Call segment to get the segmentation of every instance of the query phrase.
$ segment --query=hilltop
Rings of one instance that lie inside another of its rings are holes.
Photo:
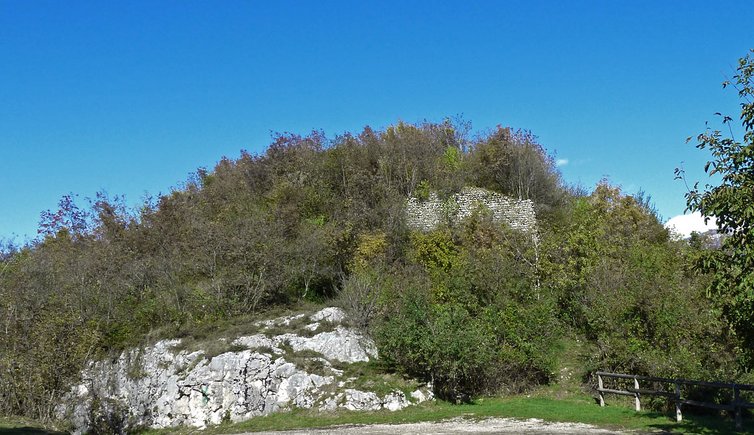
[[[277,135],[263,154],[223,158],[213,170],[199,169],[184,185],[133,210],[119,198],[99,195],[84,206],[69,196],[60,201],[60,208],[43,214],[38,241],[1,255],[0,304],[4,333],[0,337],[0,413],[54,420],[56,405],[80,378],[87,361],[103,361],[161,339],[193,338],[240,323],[259,321],[273,311],[291,311],[309,302],[341,306],[358,332],[374,341],[383,371],[430,384],[437,398],[463,403],[474,397],[522,392],[557,381],[559,362],[567,353],[563,336],[578,336],[589,344],[579,360],[585,384],[594,369],[697,379],[742,378],[739,341],[704,292],[709,278],[692,267],[700,248],[669,237],[647,198],[627,194],[603,181],[589,193],[563,184],[552,157],[530,132],[500,128],[469,138],[467,125],[447,122],[394,125],[379,132],[367,127],[361,132],[328,139],[323,133]],[[432,225],[412,225],[413,210],[430,210]]]

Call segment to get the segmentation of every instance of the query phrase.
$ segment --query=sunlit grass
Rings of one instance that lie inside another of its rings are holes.
[[[5,435],[17,434],[20,435],[47,435],[62,434],[65,432],[58,432],[40,423],[30,419],[18,417],[0,417],[0,434]]]
[[[298,410],[254,418],[245,422],[212,427],[201,433],[213,434],[317,428],[346,425],[393,424],[439,421],[455,418],[462,418],[472,420],[494,417],[524,419],[535,418],[547,421],[584,423],[612,429],[685,433],[732,433],[734,426],[732,420],[717,416],[687,416],[683,422],[677,423],[667,415],[656,412],[636,412],[631,408],[618,404],[600,408],[590,396],[585,396],[564,399],[518,396],[503,398],[489,398],[479,399],[470,404],[455,405],[440,401],[410,407],[400,411],[354,412],[347,411],[321,412],[310,410]],[[145,432],[152,434],[174,433],[183,434],[196,431],[185,428],[176,430],[151,431]],[[754,425],[753,421],[745,421],[745,428]],[[752,427],[743,433],[754,433]]]

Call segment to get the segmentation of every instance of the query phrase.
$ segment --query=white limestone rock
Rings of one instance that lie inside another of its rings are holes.
[[[385,396],[382,401],[383,403],[383,407],[391,411],[397,411],[411,405],[411,403],[407,399],[404,393],[396,390],[386,395]]]
[[[190,351],[177,349],[182,340],[161,340],[146,348],[124,351],[115,358],[89,363],[82,372],[81,383],[73,386],[56,409],[58,417],[70,421],[76,434],[87,432],[92,414],[122,413],[124,425],[119,431],[127,432],[130,427],[148,427],[157,429],[185,425],[201,428],[220,423],[227,417],[236,422],[286,409],[318,407],[323,410],[333,410],[339,407],[355,410],[400,409],[409,403],[403,393],[394,392],[381,399],[373,392],[345,389],[353,380],[343,379],[344,372],[333,368],[331,363],[351,363],[370,360],[377,357],[376,347],[370,339],[339,324],[345,318],[341,309],[327,308],[307,317],[302,314],[258,322],[263,326],[284,326],[305,318],[319,326],[324,322],[337,324],[334,330],[305,337],[294,332],[273,336],[258,334],[227,340],[228,344],[247,348],[240,351],[229,351],[210,358],[202,350]],[[284,348],[286,344],[295,352],[315,351],[322,357],[309,357],[321,361],[322,373],[308,373],[286,359]],[[98,402],[101,409],[91,409]]]
[[[255,325],[260,326],[267,328],[278,326],[289,326],[293,322],[306,317],[306,314],[298,314],[296,315],[279,317],[274,319],[260,321],[255,323]]]
[[[275,338],[288,343],[296,352],[307,350],[318,352],[328,359],[346,363],[365,362],[377,357],[377,349],[373,342],[359,333],[339,325],[335,331],[319,333],[313,337],[303,337],[293,334],[285,334]]]
[[[382,408],[382,402],[376,394],[372,392],[368,392],[352,389],[345,389],[345,402],[342,406],[347,409],[354,411],[375,411]]]
[[[412,392],[411,395],[412,399],[414,399],[415,403],[420,403],[431,400],[434,400],[434,395],[429,385],[427,388],[423,390],[422,389],[418,389]]]
[[[320,411],[335,411],[338,407],[339,402],[343,399],[344,395],[343,393],[337,393],[339,394],[329,397],[325,398],[322,404],[319,408]]]
[[[328,307],[310,316],[309,319],[313,322],[318,322],[325,321],[333,323],[342,323],[346,316],[345,312],[341,309],[336,307]]]
[[[244,336],[236,338],[232,342],[233,345],[246,347],[250,349],[267,348],[271,349],[275,353],[283,353],[283,351],[278,347],[276,342],[272,339],[262,334],[257,334],[250,336]]]

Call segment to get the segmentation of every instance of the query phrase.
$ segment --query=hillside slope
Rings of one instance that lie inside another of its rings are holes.
[[[739,337],[730,333],[729,320],[706,294],[709,278],[693,266],[703,259],[702,247],[671,240],[647,198],[601,181],[591,192],[563,185],[553,159],[531,133],[499,127],[470,138],[468,125],[446,121],[439,123],[397,124],[380,131],[370,129],[329,139],[318,131],[305,136],[282,134],[259,156],[243,152],[237,159],[223,158],[213,170],[200,169],[183,185],[132,210],[122,198],[100,194],[84,206],[73,194],[62,199],[58,210],[43,212],[37,241],[16,249],[2,249],[0,262],[0,413],[49,421],[62,414],[55,409],[90,362],[130,352],[155,336],[193,341],[199,332],[246,319],[255,322],[265,310],[283,310],[305,303],[332,303],[343,308],[356,328],[373,339],[383,365],[391,371],[432,385],[433,394],[456,404],[479,396],[519,393],[558,381],[558,360],[564,331],[572,331],[590,343],[583,368],[692,379],[739,379],[749,373]],[[185,401],[203,403],[202,392],[186,388]],[[423,210],[431,225],[417,225],[410,210]],[[160,372],[156,360],[143,379]],[[207,356],[218,343],[205,343]],[[272,364],[278,357],[266,352]]]

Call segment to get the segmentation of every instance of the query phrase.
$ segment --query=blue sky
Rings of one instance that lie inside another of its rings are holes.
[[[673,169],[683,163],[691,178],[704,180],[701,169],[707,156],[684,142],[718,111],[738,115],[735,93],[721,90],[720,82],[732,74],[736,60],[754,46],[754,2],[656,1],[474,1],[442,2],[270,1],[145,1],[113,2],[0,0],[0,237],[34,237],[41,210],[54,208],[60,196],[72,192],[90,198],[99,190],[125,195],[131,204],[179,185],[197,167],[212,167],[222,156],[237,157],[241,148],[258,153],[268,145],[271,131],[305,132],[321,128],[329,135],[359,130],[366,125],[381,128],[398,121],[436,120],[461,114],[479,131],[501,124],[531,130],[548,150],[567,163],[560,167],[566,181],[590,188],[604,176],[631,193],[641,188],[650,194],[665,219],[684,212],[683,183],[673,180]]]

